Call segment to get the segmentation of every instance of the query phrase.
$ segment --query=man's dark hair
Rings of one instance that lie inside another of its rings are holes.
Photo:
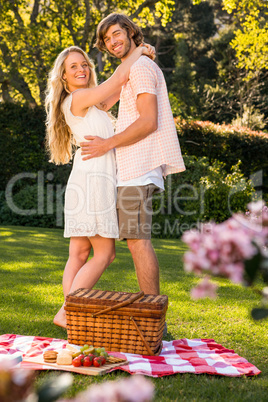
[[[112,13],[102,20],[99,24],[97,30],[97,35],[96,33],[97,39],[95,45],[98,49],[98,50],[103,51],[107,50],[106,46],[104,42],[104,38],[109,28],[114,25],[119,24],[121,28],[126,30],[130,39],[131,36],[134,42],[138,47],[143,41],[143,35],[141,29],[132,21],[126,15],[118,13]]]

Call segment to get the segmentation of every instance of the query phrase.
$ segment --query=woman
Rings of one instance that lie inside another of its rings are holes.
[[[154,50],[147,45],[138,47],[116,70],[110,78],[99,86],[96,85],[96,77],[93,64],[83,50],[75,46],[70,47],[61,52],[57,58],[49,77],[46,100],[47,122],[47,144],[51,157],[51,161],[57,164],[68,163],[72,156],[72,152],[74,145],[78,147],[74,157],[73,168],[68,181],[65,196],[65,222],[64,237],[70,237],[69,256],[63,275],[63,288],[64,298],[71,292],[79,288],[91,288],[95,285],[102,274],[115,257],[115,248],[114,239],[118,237],[118,226],[116,212],[115,158],[113,150],[99,158],[83,161],[79,144],[84,140],[84,135],[97,135],[105,139],[114,134],[111,120],[106,112],[112,105],[118,101],[121,87],[127,82],[131,66],[143,54],[153,57]],[[64,304],[54,318],[54,323],[66,329],[66,317]],[[87,262],[92,247],[94,256]]]

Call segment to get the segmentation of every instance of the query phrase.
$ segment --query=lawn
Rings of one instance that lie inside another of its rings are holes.
[[[178,240],[153,239],[153,243],[159,260],[161,272],[161,293],[169,296],[169,306],[167,314],[168,333],[165,340],[185,338],[211,338],[226,347],[232,349],[260,369],[262,373],[257,377],[230,378],[219,376],[180,374],[167,377],[151,379],[155,387],[155,401],[268,401],[268,320],[255,323],[249,316],[250,309],[259,303],[260,297],[250,289],[235,285],[223,279],[214,280],[219,286],[219,297],[215,300],[192,301],[188,292],[199,279],[184,272],[181,258],[187,247]],[[1,258],[0,275],[0,334],[10,333],[66,339],[66,331],[54,325],[52,320],[63,301],[61,282],[63,270],[68,254],[68,240],[62,237],[62,230],[54,229],[15,227],[0,227],[1,238],[0,247]],[[110,290],[137,292],[138,288],[131,257],[125,242],[116,242],[117,256],[95,288]],[[120,370],[101,377],[92,377],[75,374],[72,387],[64,396],[69,398],[88,387],[92,383],[123,378],[130,376]],[[48,376],[58,375],[57,371],[39,372],[36,381],[36,387],[40,386]]]

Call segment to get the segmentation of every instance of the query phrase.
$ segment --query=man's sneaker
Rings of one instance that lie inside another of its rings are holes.
[[[167,324],[165,321],[163,333],[163,337],[165,337],[167,334]]]

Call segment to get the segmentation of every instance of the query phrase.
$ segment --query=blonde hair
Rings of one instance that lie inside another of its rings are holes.
[[[80,48],[76,46],[71,46],[60,53],[54,63],[54,65],[50,72],[47,86],[45,103],[45,107],[47,115],[46,122],[46,147],[50,155],[50,161],[56,164],[65,164],[69,162],[72,157],[74,143],[71,131],[65,120],[61,107],[64,100],[70,93],[66,83],[63,78],[65,70],[65,61],[69,54],[73,52],[79,53],[83,55],[89,67],[90,73],[88,84],[88,88],[95,87],[97,83],[95,70],[93,62],[89,58],[87,54]]]

